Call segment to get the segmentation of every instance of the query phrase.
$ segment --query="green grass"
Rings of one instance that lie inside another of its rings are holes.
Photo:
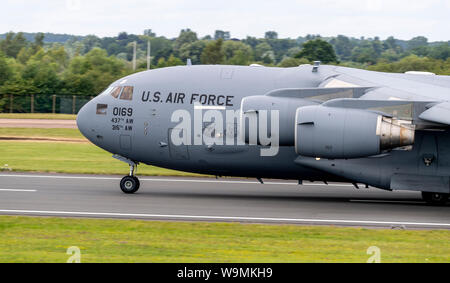
[[[6,137],[4,136],[13,137],[43,137],[56,138],[79,139],[85,139],[83,135],[79,131],[78,129],[52,129],[30,128],[0,128],[0,137]]]
[[[34,113],[36,114],[27,113],[21,114],[23,113],[15,113],[11,114],[7,113],[0,113],[0,119],[43,119],[70,120],[74,120],[76,119],[76,115],[66,114],[44,114]]]
[[[368,259],[367,250],[371,245],[381,248],[381,262],[450,262],[450,231],[422,231],[384,230],[352,228],[261,225],[251,224],[158,222],[127,220],[105,220],[0,216],[0,262],[66,262],[69,257],[66,253],[67,247],[76,246],[81,248],[81,262],[358,262],[365,263]]]
[[[0,167],[4,167],[5,164],[14,171],[44,172],[65,173],[96,174],[112,174],[123,175],[129,172],[129,166],[122,162],[113,159],[111,154],[89,143],[30,142],[6,142],[0,142]],[[193,174],[144,165],[140,165],[138,169],[138,175],[159,176],[201,176]]]

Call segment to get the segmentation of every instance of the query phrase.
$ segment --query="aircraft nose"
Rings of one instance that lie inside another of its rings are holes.
[[[93,109],[92,102],[89,102],[81,108],[77,116],[76,122],[79,130],[87,139],[91,140],[90,122],[92,121]]]

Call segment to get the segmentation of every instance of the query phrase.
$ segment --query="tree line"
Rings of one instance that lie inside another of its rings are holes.
[[[183,29],[177,38],[168,38],[157,35],[149,28],[141,36],[122,32],[115,37],[79,36],[70,35],[9,33],[0,36],[0,94],[25,95],[29,94],[46,95],[71,95],[92,96],[99,93],[115,80],[136,71],[146,70],[147,64],[147,42],[150,41],[152,51],[151,68],[159,68],[186,64],[186,60],[190,59],[193,64],[216,64],[247,65],[255,63],[267,66],[293,67],[319,60],[324,63],[386,72],[427,71],[450,76],[450,42],[429,42],[427,38],[419,36],[407,41],[397,39],[390,37],[384,40],[377,38],[353,38],[340,35],[333,37],[323,37],[319,35],[309,35],[295,39],[281,39],[275,31],[267,31],[263,38],[249,37],[242,39],[231,38],[230,32],[218,30],[212,36],[198,37],[197,33],[189,29]],[[133,70],[131,62],[133,56],[134,42],[137,42],[137,70]]]

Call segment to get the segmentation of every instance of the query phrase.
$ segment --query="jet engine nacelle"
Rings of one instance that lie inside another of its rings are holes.
[[[318,106],[305,106],[297,109],[296,116],[295,136],[296,136],[295,146],[297,154],[310,157],[336,159],[358,158],[376,155],[392,149],[411,145],[414,143],[415,129],[409,125],[401,124],[401,121],[385,117],[377,113],[358,109],[352,109]]]
[[[265,132],[261,135],[274,136],[274,130],[272,126],[277,125],[277,128],[280,146],[294,146],[295,142],[295,115],[298,107],[313,105],[317,105],[317,103],[308,100],[286,97],[264,96],[251,96],[243,99],[241,105],[240,129],[241,137],[246,144],[261,145],[260,136],[263,128]]]

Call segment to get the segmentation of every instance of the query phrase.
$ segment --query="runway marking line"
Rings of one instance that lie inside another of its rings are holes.
[[[33,190],[19,189],[0,189],[0,192],[37,192],[37,190]]]
[[[230,216],[204,216],[182,215],[170,215],[148,214],[122,213],[89,212],[79,212],[57,211],[46,211],[24,210],[0,210],[0,213],[11,213],[15,214],[19,213],[26,214],[57,215],[61,216],[66,215],[76,216],[119,217],[137,217],[142,218],[165,219],[197,220],[236,221],[249,221],[296,223],[309,223],[314,224],[323,223],[332,224],[375,225],[392,225],[415,226],[438,227],[443,227],[450,228],[450,223],[427,223],[413,222],[379,221],[351,220],[314,219],[275,218],[248,217]]]
[[[354,202],[369,203],[391,203],[398,204],[396,203],[414,204],[422,204],[425,202],[423,201],[411,201],[393,200],[359,200],[351,199],[350,202]]]
[[[228,180],[230,181],[222,180],[203,180],[181,179],[172,179],[150,178],[140,178],[141,181],[166,182],[181,182],[204,183],[213,183],[236,184],[254,184],[261,185],[261,182],[251,181],[236,181]],[[75,179],[98,180],[119,180],[122,178],[116,177],[100,177],[78,176],[56,176],[34,175],[0,175],[0,177],[40,178],[59,179]],[[266,182],[263,184],[270,185],[279,185],[300,186],[296,183],[275,182]],[[347,187],[353,187],[353,185],[343,184],[335,184],[333,183],[328,186]],[[325,186],[325,184],[304,184],[301,186]]]

